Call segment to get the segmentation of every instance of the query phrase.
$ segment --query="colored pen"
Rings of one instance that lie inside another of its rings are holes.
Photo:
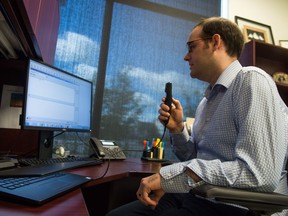
[[[149,144],[150,146],[150,141],[148,140],[146,140],[146,151],[148,151],[150,149]]]
[[[147,147],[145,146],[147,146],[147,142],[146,138],[143,142],[143,148],[145,151]]]

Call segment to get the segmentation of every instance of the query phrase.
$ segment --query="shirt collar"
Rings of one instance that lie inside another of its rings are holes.
[[[226,68],[217,80],[214,86],[208,85],[208,86],[205,92],[205,97],[208,98],[210,97],[210,94],[216,86],[219,86],[220,89],[222,85],[224,87],[227,89],[231,84],[234,79],[242,68],[242,66],[238,60],[235,60]]]
[[[229,87],[234,79],[237,75],[238,73],[242,68],[242,66],[238,60],[236,60],[230,64],[224,71],[220,76],[216,82],[215,85],[219,84],[227,88]]]

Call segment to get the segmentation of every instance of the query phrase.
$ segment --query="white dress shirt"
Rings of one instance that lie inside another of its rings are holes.
[[[214,86],[208,86],[204,96],[197,109],[190,137],[186,126],[181,134],[169,134],[172,138],[172,149],[181,162],[161,168],[160,173],[162,177],[161,185],[166,192],[179,193],[189,192],[191,188],[203,183],[247,189],[247,190],[269,192],[274,191],[288,195],[287,182],[285,167],[288,142],[288,110],[280,96],[274,81],[268,73],[256,67],[242,67],[239,61],[234,61],[221,75]],[[183,172],[188,168],[194,171],[203,181],[197,184]]]

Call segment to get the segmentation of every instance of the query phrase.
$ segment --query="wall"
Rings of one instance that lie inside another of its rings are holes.
[[[224,6],[224,12],[223,16],[228,18],[234,21],[236,15],[250,20],[251,20],[271,26],[274,39],[275,45],[279,45],[279,40],[288,40],[288,30],[287,26],[288,20],[288,15],[287,11],[288,7],[288,0],[223,0]]]

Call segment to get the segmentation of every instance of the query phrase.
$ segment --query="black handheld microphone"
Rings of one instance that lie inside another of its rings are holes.
[[[165,90],[166,94],[166,98],[164,104],[168,105],[170,109],[169,112],[170,113],[171,113],[172,97],[172,83],[168,82],[167,84],[166,82]],[[169,119],[164,122],[166,126],[167,122],[168,124]]]

